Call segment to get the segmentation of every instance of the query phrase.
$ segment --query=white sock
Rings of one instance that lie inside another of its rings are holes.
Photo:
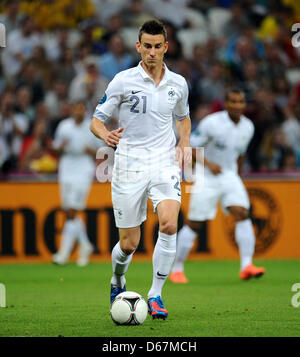
[[[193,246],[197,233],[192,230],[188,225],[184,225],[180,230],[178,233],[177,240],[177,248],[175,260],[172,272],[179,271],[184,271],[184,263],[187,258],[189,253]]]
[[[153,280],[151,288],[148,294],[148,298],[157,296],[157,295],[161,296],[162,288],[169,274],[176,255],[176,233],[172,235],[169,235],[159,232],[158,239],[156,243],[153,255]]]
[[[61,244],[59,251],[59,253],[61,253],[66,256],[66,260],[68,258],[72,251],[76,238],[76,223],[73,222],[75,221],[71,219],[67,219],[65,223],[63,228]]]
[[[242,270],[248,265],[252,263],[252,258],[254,253],[255,247],[255,237],[253,228],[252,223],[250,219],[247,219],[242,221],[237,222],[235,228],[235,239],[237,243],[239,248],[241,269]]]
[[[113,272],[113,276],[111,280],[111,284],[117,285],[118,287],[123,288],[126,282],[125,276],[124,276],[132,259],[133,255],[133,253],[129,255],[125,254],[120,247],[120,242],[118,242],[114,247],[112,251],[112,260]]]
[[[77,216],[74,220],[76,227],[77,236],[79,244],[85,246],[90,246],[91,244],[88,238],[85,225],[83,221],[78,217]]]

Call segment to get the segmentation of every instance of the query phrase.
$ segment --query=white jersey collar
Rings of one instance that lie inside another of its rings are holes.
[[[146,72],[142,66],[142,61],[140,61],[137,67],[140,73],[144,80],[149,80],[153,81],[153,80]],[[170,72],[165,63],[163,63],[163,68],[164,66],[165,71],[164,75],[159,85],[161,85],[168,82],[170,78],[169,72]]]

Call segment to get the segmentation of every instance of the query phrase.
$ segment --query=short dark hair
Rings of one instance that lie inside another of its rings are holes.
[[[143,33],[145,33],[153,35],[157,35],[162,34],[164,37],[165,41],[167,41],[167,33],[165,28],[162,22],[156,19],[152,19],[154,20],[150,20],[144,23],[139,30],[139,35],[138,37],[140,42],[141,42],[141,38]]]
[[[234,93],[237,94],[243,94],[245,98],[245,94],[244,92],[241,88],[237,87],[233,87],[228,89],[227,89],[225,93],[225,100],[226,102],[229,98],[230,94]]]

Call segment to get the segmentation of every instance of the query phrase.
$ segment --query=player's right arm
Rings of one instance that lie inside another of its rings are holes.
[[[64,152],[65,148],[68,143],[68,141],[66,137],[66,130],[65,123],[63,120],[58,126],[55,132],[54,139],[51,144],[49,149],[53,152],[58,156],[61,156]]]
[[[93,117],[90,127],[91,132],[97,137],[103,140],[107,145],[111,147],[115,147],[119,142],[119,141],[122,137],[121,132],[125,129],[123,128],[119,128],[115,130],[111,131],[107,130],[107,129],[102,121],[95,117]]]
[[[103,140],[107,145],[111,147],[115,147],[119,142],[122,137],[121,133],[125,128],[119,128],[115,130],[109,131],[105,126],[105,121],[112,117],[113,113],[119,106],[123,98],[124,91],[124,87],[122,79],[122,74],[119,72],[109,84],[107,88],[103,97],[99,103],[96,108],[90,125],[90,129],[93,134],[97,137]]]

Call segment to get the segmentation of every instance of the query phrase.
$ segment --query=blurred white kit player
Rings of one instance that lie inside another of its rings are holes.
[[[54,150],[60,155],[59,159],[58,176],[62,208],[66,213],[66,220],[63,229],[61,245],[59,251],[53,255],[53,262],[59,264],[66,264],[76,241],[79,243],[79,256],[77,262],[78,266],[83,266],[88,263],[89,257],[94,249],[87,236],[85,225],[80,218],[76,215],[77,211],[85,210],[86,202],[95,173],[95,164],[94,159],[99,141],[91,133],[89,129],[90,119],[85,118],[85,106],[83,102],[78,102],[73,105],[73,117],[62,120],[59,124],[56,130],[53,145]]]
[[[138,66],[119,73],[114,78],[109,84],[104,96],[96,108],[91,127],[92,132],[113,147],[118,144],[115,154],[115,160],[112,178],[112,200],[116,224],[119,229],[120,240],[113,249],[112,254],[113,276],[111,280],[111,303],[116,295],[125,289],[125,274],[140,240],[140,226],[147,216],[147,199],[151,199],[154,210],[158,214],[159,226],[159,234],[153,256],[153,281],[148,296],[148,305],[153,318],[166,318],[168,313],[162,304],[161,291],[171,269],[176,253],[176,242],[177,222],[181,199],[180,181],[181,171],[175,153],[176,138],[173,128],[173,116],[177,119],[180,139],[178,145],[181,149],[185,146],[189,146],[190,126],[187,83],[183,77],[170,71],[162,61],[167,48],[166,36],[162,24],[154,20],[144,24],[141,29],[137,49],[143,59]],[[120,128],[112,132],[107,131],[103,123],[110,117],[118,107]]]
[[[241,266],[240,267],[240,277],[245,280],[253,276],[257,277],[263,275],[265,269],[255,267],[252,262],[255,246],[255,237],[248,211],[250,207],[248,194],[239,174],[243,157],[254,134],[254,124],[242,114],[246,105],[243,92],[238,89],[233,89],[227,93],[225,101],[225,110],[209,115],[202,120],[191,136],[191,146],[197,148],[204,147],[204,157],[201,162],[197,161],[196,165],[204,165],[204,180],[195,180],[194,187],[198,189],[191,195],[187,222],[178,233],[178,240],[177,253],[170,280],[176,283],[188,283],[187,279],[183,272],[184,268],[184,263],[192,247],[202,222],[214,219],[217,212],[217,205],[219,201],[225,213],[233,215],[236,223],[235,230],[235,238],[239,249]]]

